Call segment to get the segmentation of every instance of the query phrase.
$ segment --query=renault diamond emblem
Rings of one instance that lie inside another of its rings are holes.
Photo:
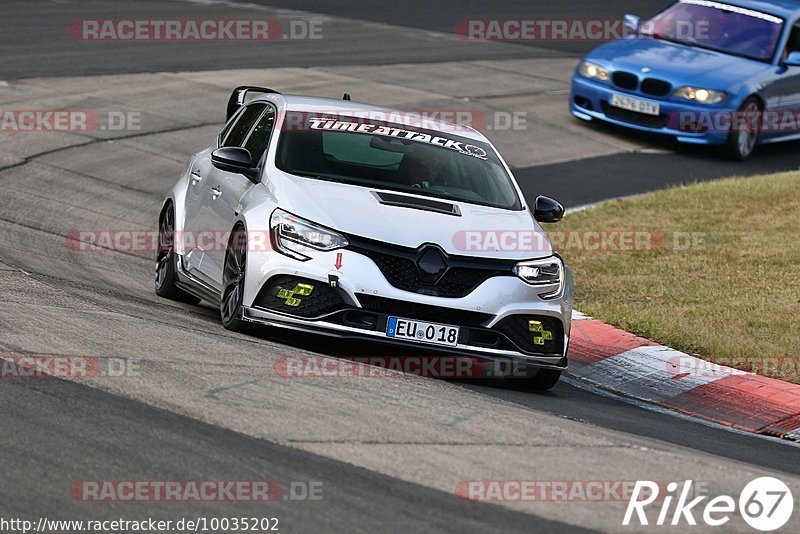
[[[440,251],[434,247],[426,247],[417,260],[417,265],[420,277],[423,282],[430,284],[437,284],[448,269],[447,264]]]

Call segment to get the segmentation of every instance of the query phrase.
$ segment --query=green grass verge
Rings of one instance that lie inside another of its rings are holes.
[[[777,378],[799,382],[797,361],[800,356],[800,173],[795,172],[742,179],[729,179],[668,189],[630,200],[614,201],[568,216],[561,224],[548,226],[557,248],[572,268],[576,287],[576,307],[585,313],[633,333],[692,354],[729,364],[734,356],[746,363],[736,366],[758,371],[760,359],[780,358],[780,369],[770,372]],[[633,229],[652,241],[653,247],[627,247],[627,251],[586,249],[598,242],[584,239],[589,236]]]

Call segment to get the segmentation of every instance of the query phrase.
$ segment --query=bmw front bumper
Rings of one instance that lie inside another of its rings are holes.
[[[673,128],[674,120],[668,120],[668,117],[680,117],[682,112],[690,116],[701,117],[705,114],[723,112],[727,111],[716,107],[694,105],[688,102],[684,104],[668,100],[656,98],[615,88],[607,84],[594,82],[576,74],[572,80],[572,89],[570,99],[570,111],[576,117],[585,121],[598,120],[624,127],[652,133],[671,136],[684,143],[710,145],[724,144],[728,137],[728,131],[701,131],[697,132]],[[651,117],[640,113],[628,112],[610,106],[611,97],[615,93],[655,102],[660,105],[660,115]]]

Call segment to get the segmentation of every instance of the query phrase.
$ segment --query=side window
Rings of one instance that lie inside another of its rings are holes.
[[[245,110],[241,113],[236,121],[231,127],[222,145],[224,147],[241,147],[249,132],[264,110],[266,104],[252,104],[247,106]]]
[[[270,136],[274,126],[275,118],[275,108],[267,105],[267,109],[250,135],[244,146],[251,154],[253,163],[256,164],[260,161],[269,144]]]

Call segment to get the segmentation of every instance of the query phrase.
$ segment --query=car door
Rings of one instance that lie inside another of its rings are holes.
[[[228,233],[233,227],[242,208],[241,201],[250,188],[255,186],[255,182],[241,174],[229,172],[213,168],[209,175],[210,197],[209,223],[217,229],[217,246],[206,252],[204,267],[205,274],[211,278],[215,287],[221,288],[222,272],[224,265]],[[267,148],[274,124],[276,114],[275,109],[271,104],[260,104],[261,110],[258,119],[244,138],[238,134],[229,136],[222,145],[229,147],[242,147],[250,152],[254,167],[259,164]]]
[[[216,248],[225,247],[223,234],[230,230],[230,226],[221,227],[221,220],[224,216],[220,200],[221,171],[215,168],[211,162],[211,154],[218,146],[241,146],[266,108],[264,103],[255,103],[245,106],[222,133],[217,143],[196,155],[192,164],[186,202],[186,214],[184,240],[186,253],[185,257],[186,267],[189,272],[218,289],[221,283],[220,268],[215,264],[213,254]]]

